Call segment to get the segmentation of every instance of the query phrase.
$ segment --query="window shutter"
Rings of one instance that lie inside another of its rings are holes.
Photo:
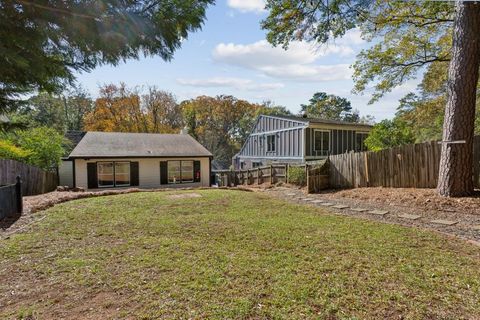
[[[97,164],[95,163],[87,163],[87,184],[89,189],[98,188],[97,166]]]
[[[130,182],[131,186],[139,186],[139,162],[130,162]]]
[[[167,161],[161,161],[160,164],[160,184],[165,185],[163,184],[168,184],[168,168]]]
[[[194,182],[200,182],[201,180],[201,165],[200,161],[194,161]]]

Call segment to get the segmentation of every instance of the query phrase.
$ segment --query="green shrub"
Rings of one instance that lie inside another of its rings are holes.
[[[30,156],[30,152],[14,145],[13,143],[7,140],[0,140],[0,158],[5,159],[10,159],[25,162],[28,157]]]
[[[65,138],[54,129],[46,127],[37,127],[24,130],[17,130],[1,134],[0,139],[1,143],[0,148],[0,157],[16,160],[36,166],[46,170],[50,170],[59,164],[61,157],[64,153]]]
[[[290,166],[288,170],[288,181],[289,183],[301,186],[305,186],[306,184],[306,178],[305,167],[301,166]]]
[[[64,153],[64,146],[63,148],[65,137],[52,128],[44,127],[38,127],[26,130],[16,131],[16,144],[25,149],[31,151],[31,153],[28,158],[28,162],[46,170],[56,167],[60,162],[61,157]]]

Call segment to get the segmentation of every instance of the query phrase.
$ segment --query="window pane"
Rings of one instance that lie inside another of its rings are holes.
[[[322,132],[322,150],[324,151],[328,151],[329,149],[329,132]]]
[[[194,178],[193,167],[193,161],[182,161],[181,164],[181,170],[182,178],[182,182],[193,182]]]
[[[314,134],[314,150],[320,152],[317,152],[317,155],[327,155],[329,150],[330,134],[328,131],[315,131]]]
[[[97,164],[97,168],[98,184],[99,187],[109,187],[114,185],[114,179],[113,172],[114,174],[113,166],[113,162],[102,162]]]
[[[116,186],[121,186],[130,185],[130,163],[128,162],[115,162],[115,182]]]
[[[168,182],[171,183],[177,183],[181,182],[180,167],[180,161],[168,161]]]
[[[267,138],[267,151],[275,151],[275,135],[268,135]]]
[[[322,150],[322,132],[320,131],[315,131],[314,134],[314,146],[315,150]]]
[[[367,150],[366,146],[365,145],[365,139],[367,138],[368,134],[364,133],[357,133],[356,136],[356,146],[355,146],[357,151],[363,151]]]

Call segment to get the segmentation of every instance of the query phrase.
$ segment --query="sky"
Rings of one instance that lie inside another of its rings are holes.
[[[95,97],[98,93],[99,85],[124,82],[130,87],[139,87],[154,86],[173,93],[179,101],[194,98],[200,95],[214,96],[224,94],[259,103],[268,100],[288,108],[292,113],[300,112],[300,105],[308,102],[315,92],[321,91],[341,96],[349,99],[354,109],[358,109],[361,115],[373,115],[377,121],[393,117],[401,97],[415,89],[418,80],[411,81],[397,88],[373,105],[368,105],[369,94],[355,95],[351,93],[353,86],[351,65],[355,60],[356,54],[371,45],[362,39],[359,30],[351,30],[342,38],[331,44],[320,46],[303,42],[293,42],[287,50],[272,47],[265,39],[266,31],[261,29],[260,22],[268,15],[264,8],[263,0],[218,0],[215,6],[209,6],[202,30],[192,33],[184,40],[180,49],[176,51],[172,60],[167,62],[158,57],[145,57],[138,60],[129,60],[116,66],[101,66],[89,73],[77,73],[77,81]]]

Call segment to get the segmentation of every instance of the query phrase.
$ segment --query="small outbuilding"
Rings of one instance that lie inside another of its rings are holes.
[[[64,177],[71,175],[74,187],[80,187],[88,189],[129,187],[154,188],[179,186],[183,187],[210,186],[210,177],[212,154],[191,136],[187,134],[160,134],[138,133],[96,132],[87,132],[78,143],[68,157],[64,159],[61,167],[70,169],[61,173]]]

